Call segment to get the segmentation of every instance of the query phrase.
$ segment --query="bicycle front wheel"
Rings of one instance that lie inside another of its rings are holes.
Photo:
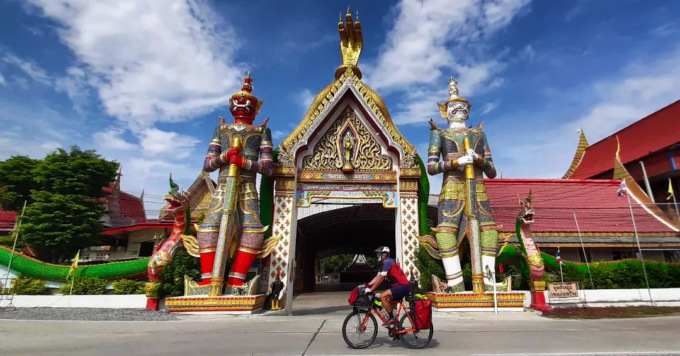
[[[407,314],[404,314],[401,318],[399,324],[399,330],[409,329],[413,329],[413,331],[408,332],[402,335],[401,334],[401,339],[404,344],[408,347],[414,349],[419,349],[424,347],[429,344],[432,338],[433,334],[433,327],[429,329],[425,329],[415,330],[415,325],[413,325],[414,321],[409,318]]]
[[[362,349],[367,347],[373,343],[377,335],[378,327],[375,317],[371,314],[368,315],[368,319],[363,327],[362,326],[367,315],[367,311],[354,311],[345,318],[343,323],[342,330],[343,337],[346,343],[351,347],[357,349]]]

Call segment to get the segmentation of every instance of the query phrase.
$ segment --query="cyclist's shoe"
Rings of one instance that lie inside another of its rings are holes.
[[[397,320],[396,318],[392,318],[388,320],[382,325],[389,328],[392,328],[396,326],[397,324]]]

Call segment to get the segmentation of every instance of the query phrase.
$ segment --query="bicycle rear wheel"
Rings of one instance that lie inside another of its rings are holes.
[[[433,327],[429,329],[421,329],[417,331],[409,332],[401,335],[401,339],[404,344],[408,347],[414,349],[419,349],[424,347],[428,345],[432,338],[433,334]],[[401,318],[399,324],[399,330],[408,329],[415,329],[415,325],[413,325],[411,319],[409,319],[407,314],[404,314]]]
[[[351,347],[357,349],[362,349],[371,345],[377,336],[378,328],[377,322],[375,318],[372,314],[368,314],[368,319],[363,330],[360,329],[368,311],[360,310],[362,311],[354,311],[347,316],[343,322],[342,331],[343,337],[346,343]]]

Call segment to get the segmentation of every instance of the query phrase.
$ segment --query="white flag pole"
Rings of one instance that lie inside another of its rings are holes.
[[[563,272],[562,266],[562,262],[561,258],[560,249],[558,245],[558,255],[560,255],[560,261],[558,262],[560,270],[561,282],[564,283]]]
[[[585,262],[587,267],[588,273],[591,283],[593,289],[595,289],[591,273],[589,267],[589,263],[587,257],[586,252],[582,238],[582,237],[580,229],[575,212],[573,214],[578,233],[584,257]]]
[[[635,221],[629,193],[626,187],[626,194],[630,211],[632,221],[636,240],[637,245],[639,253],[639,257],[641,262],[644,275],[649,296],[652,306],[654,305],[654,300],[653,300],[649,283],[646,271],[645,263],[643,257],[638,234]]]

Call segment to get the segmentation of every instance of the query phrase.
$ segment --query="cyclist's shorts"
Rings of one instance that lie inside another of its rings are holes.
[[[392,300],[399,301],[400,301],[409,293],[410,289],[410,285],[406,284],[400,284],[402,285],[397,285],[390,288],[390,290],[392,294]]]

